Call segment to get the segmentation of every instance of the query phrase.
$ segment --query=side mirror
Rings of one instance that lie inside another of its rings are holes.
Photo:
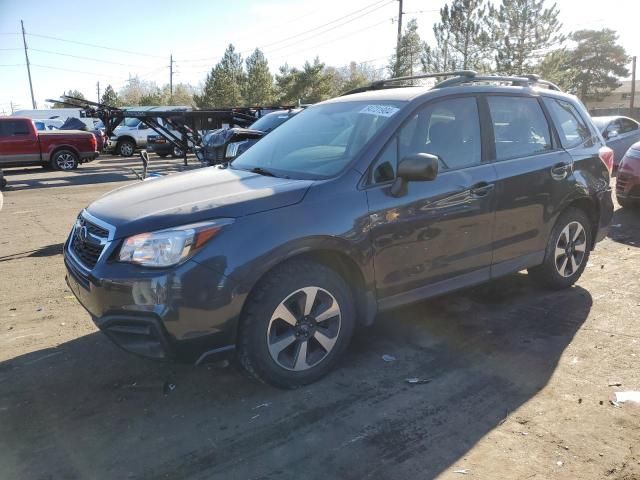
[[[150,128],[145,124],[143,123],[140,123],[138,127],[138,129],[142,130]]]
[[[406,184],[410,181],[431,181],[435,179],[438,173],[439,167],[439,159],[437,155],[422,153],[409,155],[405,157],[399,162],[398,167],[397,176],[391,188],[391,194],[397,197],[406,194]]]
[[[616,130],[612,130],[608,133],[607,138],[607,139],[611,139],[617,137],[619,134],[620,133]]]

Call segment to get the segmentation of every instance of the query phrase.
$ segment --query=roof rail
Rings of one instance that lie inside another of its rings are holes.
[[[543,85],[551,90],[562,91],[559,87],[551,82],[540,79],[539,75],[531,74],[519,76],[491,75],[476,75],[472,77],[463,77],[459,76],[442,81],[435,85],[434,88],[442,88],[460,85],[469,83],[490,82],[502,82],[511,83],[512,86],[528,87],[534,85]]]
[[[399,77],[375,81],[366,86],[356,88],[342,94],[341,96],[343,96],[374,90],[403,87],[412,85],[389,85],[398,82],[428,78],[453,77],[469,81],[478,74],[472,70],[461,70],[459,71],[440,72],[434,73],[428,73],[416,75]]]

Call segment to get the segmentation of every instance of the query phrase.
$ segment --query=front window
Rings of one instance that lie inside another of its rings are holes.
[[[273,130],[289,119],[290,114],[286,112],[284,113],[276,113],[268,114],[262,117],[252,124],[251,124],[249,128],[254,130],[258,130],[267,133],[271,132]]]
[[[236,159],[230,168],[250,171],[256,169],[265,170],[277,176],[311,179],[328,178],[340,172],[355,158],[367,143],[401,108],[404,102],[390,101],[348,101],[323,104],[310,107],[282,125]]]

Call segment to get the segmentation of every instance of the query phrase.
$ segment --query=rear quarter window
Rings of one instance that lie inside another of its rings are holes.
[[[594,136],[590,128],[574,106],[569,102],[551,98],[543,97],[543,101],[548,110],[555,125],[562,145],[564,149],[574,148],[580,146],[590,147],[594,145]]]

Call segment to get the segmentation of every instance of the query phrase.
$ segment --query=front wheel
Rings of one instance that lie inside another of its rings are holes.
[[[281,388],[295,388],[318,380],[332,369],[349,343],[355,324],[355,307],[349,287],[338,274],[326,266],[308,261],[292,261],[274,270],[258,285],[248,301],[241,323],[239,343],[239,360],[243,367],[251,374],[260,380]]]
[[[180,158],[184,156],[183,151],[179,148],[174,146],[171,154],[173,158]]]
[[[122,140],[118,143],[117,148],[117,150],[120,155],[124,157],[129,157],[133,155],[135,151],[135,143],[129,140]]]
[[[67,171],[73,170],[78,168],[79,162],[78,157],[73,151],[69,150],[60,150],[53,155],[51,162],[53,168],[58,170]]]
[[[532,278],[538,283],[548,288],[555,289],[562,289],[570,287],[579,279],[587,264],[590,252],[590,247],[592,240],[591,223],[584,211],[576,208],[570,208],[561,215],[555,225],[548,240],[544,261],[541,265],[527,270]]]

